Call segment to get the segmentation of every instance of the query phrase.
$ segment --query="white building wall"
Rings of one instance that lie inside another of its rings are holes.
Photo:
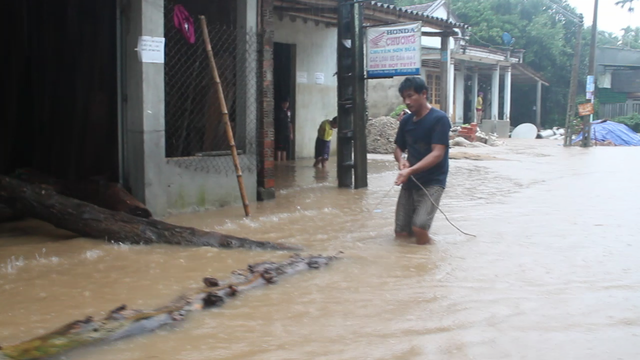
[[[124,85],[128,99],[125,105],[125,137],[126,149],[124,162],[125,172],[125,184],[131,187],[133,196],[145,203],[156,218],[160,218],[170,213],[242,204],[237,183],[237,178],[234,173],[225,174],[191,170],[181,166],[181,158],[165,158],[165,123],[164,64],[140,62],[135,45],[124,47],[125,64],[127,76]],[[129,30],[124,36],[125,44],[136,44],[140,35],[164,37],[164,23],[163,0],[133,0],[126,10],[126,25]],[[238,0],[239,18],[239,28],[255,31],[257,27],[257,0]],[[243,169],[243,179],[249,202],[254,203],[257,195],[257,171]],[[208,158],[189,158],[193,167],[208,167]],[[257,88],[255,77],[240,76],[246,78],[247,84],[244,88],[253,89]],[[246,135],[249,140],[255,138],[255,128],[247,126]],[[231,156],[219,159],[226,162],[224,168],[233,169]],[[243,154],[240,159],[246,156],[253,162],[257,159],[255,153]]]
[[[275,20],[275,42],[291,44],[296,44],[296,69],[298,73],[306,73],[307,83],[296,82],[295,102],[296,125],[295,129],[297,158],[312,158],[314,154],[315,141],[319,124],[322,120],[332,118],[337,115],[337,77],[332,76],[337,72],[337,29],[333,27],[329,28],[322,24],[317,26],[312,22],[305,23],[299,19],[295,22],[286,18],[281,21]],[[337,132],[335,132],[331,144],[332,154],[336,154],[337,144]],[[320,73],[324,75],[324,84],[315,84],[315,73]]]
[[[441,48],[441,41],[439,37],[425,37],[423,36],[421,40],[422,45],[430,48],[439,49]],[[445,8],[441,6],[432,13],[430,15],[441,18],[446,19],[447,17],[447,12]],[[428,27],[423,27],[422,30],[425,31],[430,31],[432,32],[439,31],[441,30]],[[449,47],[452,50],[455,44],[453,39],[451,37]],[[458,21],[454,17],[453,21]]]

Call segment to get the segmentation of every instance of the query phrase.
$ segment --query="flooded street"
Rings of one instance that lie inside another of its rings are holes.
[[[424,247],[393,239],[394,208],[399,188],[391,188],[397,171],[392,156],[370,156],[369,188],[356,191],[336,188],[335,156],[326,172],[313,170],[310,160],[277,166],[279,191],[275,202],[252,204],[252,218],[244,219],[241,207],[170,217],[170,222],[262,240],[286,242],[305,246],[305,253],[328,254],[344,251],[344,259],[324,269],[283,279],[277,285],[248,292],[218,309],[193,314],[178,327],[69,353],[65,359],[156,359],[512,359],[640,359],[640,197],[638,190],[640,148],[605,147],[564,149],[557,140],[509,141],[502,148],[452,149],[451,171],[441,207],[456,225],[478,237],[463,236],[438,213],[431,231],[436,243]],[[121,304],[147,309],[165,304],[178,295],[199,286],[205,274],[225,279],[231,271],[263,260],[284,260],[290,254],[282,252],[114,245],[80,238],[42,223],[0,224],[0,344],[15,343],[47,332],[67,322],[91,315],[98,317]]]

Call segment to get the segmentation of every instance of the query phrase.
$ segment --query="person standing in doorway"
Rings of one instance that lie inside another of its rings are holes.
[[[480,124],[481,122],[482,124],[483,108],[483,93],[479,91],[478,96],[476,102],[476,123]]]
[[[315,168],[320,164],[322,168],[326,168],[326,163],[329,158],[330,149],[330,145],[333,133],[333,130],[337,128],[338,124],[338,120],[337,116],[330,120],[328,119],[322,121],[318,129],[318,134],[316,139],[315,148],[315,156],[314,154],[315,161],[313,165]]]
[[[404,237],[415,236],[417,244],[423,245],[431,242],[429,231],[446,185],[449,166],[449,135],[451,127],[451,121],[444,112],[432,107],[427,101],[429,88],[421,77],[406,77],[399,87],[399,92],[411,113],[405,116],[400,122],[395,141],[396,147],[394,156],[399,165],[399,171],[395,183],[402,186],[397,202],[395,218],[395,233],[397,237]],[[407,160],[403,159],[404,151],[408,151]]]
[[[293,140],[293,128],[290,120],[289,105],[289,100],[286,98],[281,101],[276,109],[275,117],[274,121],[275,139],[276,161],[286,161],[291,141]]]

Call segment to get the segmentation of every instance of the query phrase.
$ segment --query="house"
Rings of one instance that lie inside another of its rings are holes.
[[[225,108],[228,115],[242,173],[242,179],[250,202],[275,196],[273,111],[279,98],[290,97],[295,131],[292,159],[312,157],[318,123],[337,114],[336,68],[338,0],[122,0],[106,2],[82,2],[62,0],[54,5],[47,2],[10,2],[5,10],[16,38],[28,40],[7,44],[8,73],[3,84],[7,94],[0,134],[0,173],[9,174],[19,168],[30,167],[68,180],[98,178],[122,184],[159,218],[168,213],[241,203],[236,172],[230,151],[231,145],[223,115]],[[448,30],[465,27],[452,21],[371,1],[362,3],[366,25],[419,21],[433,29]],[[200,15],[204,15],[212,51],[205,47],[205,33]],[[219,77],[221,93],[214,79],[209,54],[213,58]]]
[[[447,112],[454,124],[469,123],[475,121],[474,111],[478,92],[482,91],[485,95],[484,101],[485,107],[483,120],[483,130],[492,132],[496,131],[502,136],[508,136],[508,130],[511,124],[511,92],[512,84],[528,84],[537,86],[537,102],[531,106],[536,108],[536,124],[540,126],[540,104],[542,85],[548,86],[546,80],[523,62],[524,50],[498,49],[470,45],[463,28],[456,29],[456,34],[451,37],[444,51],[441,39],[431,35],[439,29],[426,25],[423,28],[422,49],[422,75],[432,91],[429,100],[432,105]],[[369,91],[372,101],[371,113],[375,116],[386,115],[401,102],[391,103],[382,99],[396,89],[400,79],[370,82]],[[446,0],[439,0],[424,4],[405,7],[403,9],[420,13],[425,15],[446,18],[455,23],[460,23],[454,14],[448,9]],[[449,66],[449,73],[453,74],[444,82],[448,86],[443,86],[443,66]],[[376,94],[385,94],[377,98]],[[443,93],[442,88],[448,89]]]
[[[634,114],[640,114],[640,50],[636,50],[614,47],[598,47],[596,51],[596,83],[597,87],[596,98],[600,104],[598,115],[600,119],[606,118],[611,119],[622,116]]]

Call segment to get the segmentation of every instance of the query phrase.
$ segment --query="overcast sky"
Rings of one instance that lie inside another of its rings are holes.
[[[611,32],[619,33],[621,29],[627,26],[631,26],[633,27],[640,26],[640,3],[635,6],[636,10],[634,13],[629,13],[626,7],[624,10],[615,5],[616,0],[599,0],[598,23],[598,27],[599,29]],[[584,14],[585,25],[591,25],[593,20],[594,0],[567,0],[571,5],[577,8],[578,12]]]

